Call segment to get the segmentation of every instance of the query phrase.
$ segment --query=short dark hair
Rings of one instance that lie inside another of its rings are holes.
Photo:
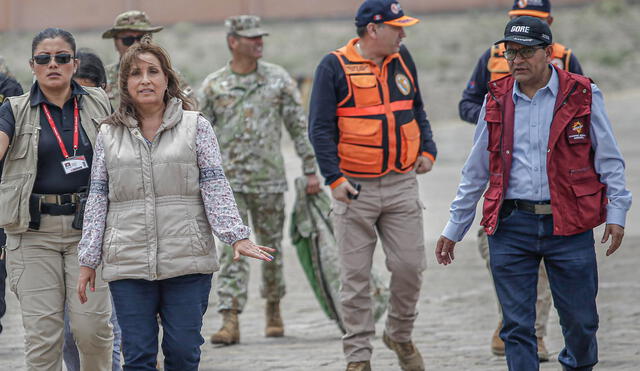
[[[48,39],[54,39],[58,37],[62,38],[66,42],[70,45],[74,55],[76,54],[76,45],[75,40],[72,34],[64,29],[58,28],[46,28],[38,33],[32,40],[32,57],[37,47],[43,40]]]
[[[73,77],[87,79],[93,82],[96,87],[105,87],[107,82],[105,69],[102,61],[91,49],[85,48],[81,48],[76,52],[76,57],[79,61],[79,65],[75,74]]]
[[[367,27],[366,25],[364,26],[356,27],[356,33],[358,37],[363,38],[367,31]]]

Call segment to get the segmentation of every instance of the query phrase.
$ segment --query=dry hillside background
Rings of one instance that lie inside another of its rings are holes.
[[[457,118],[457,104],[461,93],[480,54],[494,41],[500,38],[507,20],[506,10],[470,11],[465,13],[435,14],[414,14],[423,21],[408,30],[406,41],[419,69],[420,81],[428,112],[433,122]],[[640,0],[606,0],[585,6],[557,7],[552,11],[555,18],[552,28],[555,40],[572,48],[582,64],[585,72],[599,84],[605,93],[637,87],[640,77]],[[265,27],[272,33],[265,40],[265,60],[283,65],[293,76],[306,75],[311,76],[317,63],[325,53],[343,45],[355,34],[351,15],[346,15],[344,19],[266,23]],[[182,23],[168,27],[156,35],[156,40],[170,52],[175,65],[194,88],[198,88],[204,77],[224,65],[229,57],[225,39],[225,30],[222,24],[202,25]],[[29,87],[31,76],[27,62],[30,56],[32,31],[0,34],[0,52],[25,88]],[[89,32],[74,32],[78,47],[88,47],[99,53],[106,65],[117,60],[112,41],[101,39],[102,29]]]

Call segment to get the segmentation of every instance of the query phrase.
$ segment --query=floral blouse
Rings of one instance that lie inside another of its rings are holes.
[[[225,243],[230,244],[242,239],[248,238],[250,234],[250,228],[244,225],[238,211],[232,190],[224,174],[221,162],[221,156],[217,139],[211,125],[204,117],[200,116],[197,123],[196,144],[197,161],[200,172],[200,189],[207,217],[210,225],[215,236]],[[95,144],[91,178],[91,187],[85,210],[83,225],[82,237],[78,247],[78,257],[80,265],[95,269],[101,264],[103,238],[105,229],[108,204],[109,183],[102,138],[99,133]]]

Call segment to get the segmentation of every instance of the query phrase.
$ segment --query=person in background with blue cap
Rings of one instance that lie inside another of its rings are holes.
[[[553,55],[552,34],[548,24],[536,17],[522,16],[509,21],[499,43],[504,43],[510,75],[491,82],[478,121],[472,149],[462,171],[462,178],[450,210],[450,219],[436,245],[435,254],[439,263],[447,265],[453,262],[455,244],[461,240],[472,224],[478,200],[484,192],[482,225],[489,236],[490,265],[503,316],[503,324],[500,335],[504,343],[509,371],[539,370],[535,330],[537,283],[540,264],[543,260],[566,344],[557,357],[564,370],[591,370],[598,361],[596,333],[598,326],[596,299],[598,281],[593,229],[606,221],[602,243],[612,240],[605,254],[610,256],[621,246],[626,216],[633,198],[626,187],[624,171],[625,165],[605,110],[603,97],[598,87],[588,78],[565,71],[552,64]]]
[[[509,74],[508,62],[504,56],[505,48],[503,43],[493,46],[485,51],[479,59],[476,66],[459,103],[459,114],[461,119],[476,125],[485,96],[488,91],[488,83]],[[544,266],[540,265],[538,284],[538,297],[536,305],[536,331],[539,359],[544,362],[549,360],[549,354],[544,341],[547,331],[547,324],[552,303],[548,280]],[[514,5],[508,14],[511,19],[521,16],[532,16],[538,18],[551,25],[554,19],[551,15],[551,5],[549,0],[514,0]],[[564,70],[582,75],[582,69],[578,60],[571,50],[560,43],[554,42],[552,46],[552,63]],[[490,349],[494,355],[504,356],[505,346],[499,336],[500,329],[502,325],[502,313],[498,305],[498,325],[492,336]],[[489,269],[489,251],[487,235],[482,228],[478,232],[478,247],[480,254],[486,263],[487,269]]]
[[[379,234],[386,257],[386,266],[391,272],[389,310],[382,341],[395,352],[404,371],[424,371],[424,361],[411,336],[417,315],[416,307],[419,297],[423,271],[426,266],[423,231],[423,207],[419,197],[416,175],[430,171],[437,155],[436,147],[420,93],[416,67],[402,40],[405,36],[404,27],[416,24],[419,20],[405,15],[399,3],[391,0],[367,0],[359,7],[355,20],[358,36],[336,51],[325,56],[316,70],[310,105],[309,134],[325,182],[332,187],[332,218],[336,240],[339,246],[341,267],[341,313],[346,333],[343,338],[343,348],[348,364],[347,371],[371,371],[370,359],[372,352],[370,340],[375,331],[369,285],[373,254]]]

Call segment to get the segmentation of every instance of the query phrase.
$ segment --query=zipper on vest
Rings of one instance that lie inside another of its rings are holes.
[[[499,145],[500,155],[503,160],[501,178],[502,176],[502,193],[499,201],[496,222],[495,226],[491,232],[493,235],[497,230],[499,225],[500,219],[500,213],[502,205],[506,196],[506,188],[508,184],[508,177],[505,178],[504,168],[503,147],[504,125],[503,121],[500,126],[501,126],[501,131]],[[500,112],[503,112],[500,102],[495,96],[492,90],[489,88],[489,92],[492,98],[496,103],[500,109]],[[491,181],[489,178],[489,187]],[[491,226],[488,227],[491,229]]]

